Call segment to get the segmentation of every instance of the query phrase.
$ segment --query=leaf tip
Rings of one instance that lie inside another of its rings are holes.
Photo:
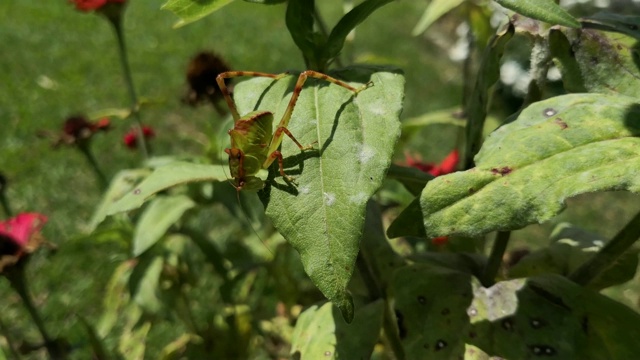
[[[345,322],[349,324],[352,323],[354,316],[354,305],[352,297],[347,293],[345,292],[342,299],[337,299],[334,303],[339,309],[343,318],[344,318]]]

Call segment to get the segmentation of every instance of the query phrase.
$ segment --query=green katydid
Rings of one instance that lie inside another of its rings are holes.
[[[266,77],[278,80],[290,74],[287,73],[275,74],[245,71],[231,71],[222,73],[217,76],[216,80],[234,119],[234,128],[228,131],[231,138],[231,147],[224,150],[229,156],[230,175],[234,178],[234,187],[238,190],[251,190],[256,191],[264,188],[264,181],[255,175],[262,169],[266,169],[276,160],[278,161],[279,171],[282,177],[293,184],[293,178],[285,174],[283,166],[283,157],[279,149],[285,134],[296,144],[301,151],[312,149],[313,145],[302,146],[287,128],[295,106],[304,84],[308,77],[324,80],[343,87],[351,91],[356,95],[373,83],[368,83],[359,88],[355,88],[341,81],[327,75],[314,71],[309,70],[301,73],[298,78],[288,105],[275,131],[272,133],[273,113],[268,111],[253,111],[241,117],[238,112],[236,105],[225,85],[224,79],[243,76],[260,77]]]

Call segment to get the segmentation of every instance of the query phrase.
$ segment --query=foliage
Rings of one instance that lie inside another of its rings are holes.
[[[401,66],[362,64],[343,66],[353,33],[380,9],[396,6],[392,0],[365,0],[341,14],[332,28],[327,28],[314,0],[290,0],[281,5],[284,22],[308,69],[324,73],[303,83],[295,70],[277,75],[244,71],[228,74],[227,78],[252,77],[232,85],[221,76],[207,88],[213,107],[224,98],[234,119],[209,126],[207,140],[210,151],[187,155],[152,156],[143,115],[128,64],[119,1],[117,12],[98,11],[114,28],[131,108],[117,111],[133,127],[126,144],[142,158],[137,166],[120,170],[107,186],[81,241],[97,244],[102,239],[126,248],[105,289],[101,319],[77,316],[86,346],[81,351],[68,346],[63,336],[50,338],[29,297],[23,271],[18,278],[5,275],[24,301],[51,357],[83,356],[136,359],[148,357],[152,332],[179,326],[181,333],[169,332],[156,355],[162,358],[334,358],[525,359],[543,356],[588,359],[628,359],[639,351],[640,313],[600,292],[637,279],[638,251],[633,245],[640,235],[640,213],[610,239],[569,224],[560,225],[539,250],[509,248],[511,231],[556,219],[572,196],[607,190],[638,192],[638,137],[640,129],[640,65],[638,61],[638,17],[605,12],[578,19],[552,0],[496,1],[500,10],[485,1],[431,1],[413,29],[414,36],[429,32],[448,17],[468,23],[465,81],[460,112],[438,111],[402,121],[406,70]],[[393,159],[424,132],[452,129],[456,139],[439,172],[424,173],[428,166],[407,152],[405,165]],[[499,93],[503,62],[520,51],[527,52],[530,82],[514,110]],[[168,0],[162,7],[181,17],[178,26],[198,21],[233,1]],[[103,176],[89,136],[77,147],[101,180]],[[494,30],[489,19],[505,8],[515,13]],[[255,175],[264,186],[256,192],[241,182]],[[5,212],[10,212],[3,183],[0,191]],[[272,153],[269,145],[278,135],[285,138]],[[561,81],[553,83],[550,74],[557,67]],[[495,233],[489,252],[484,250],[487,239]],[[8,350],[18,353],[8,334]],[[464,160],[454,172],[460,151]],[[228,147],[224,154],[215,148],[221,144]],[[273,5],[277,1],[247,1]]]

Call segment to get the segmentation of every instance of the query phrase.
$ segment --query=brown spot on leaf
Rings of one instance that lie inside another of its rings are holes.
[[[499,168],[492,168],[491,171],[494,175],[498,175],[499,174],[502,176],[504,176],[510,173],[513,169],[507,166]]]
[[[554,123],[558,125],[563,130],[567,128],[568,128],[568,124],[565,122],[560,118],[556,118],[554,121]]]

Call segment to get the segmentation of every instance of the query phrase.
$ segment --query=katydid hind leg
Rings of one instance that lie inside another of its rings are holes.
[[[355,96],[361,91],[371,86],[373,82],[369,82],[357,89],[342,81],[325,74],[311,70],[307,70],[300,74],[296,83],[289,103],[277,127],[277,130],[271,142],[269,149],[269,153],[276,151],[282,142],[284,134],[288,135],[302,151],[309,148],[309,146],[303,147],[291,134],[287,129],[288,125],[290,121],[295,107],[306,80],[310,77],[329,82],[335,84],[353,92],[354,96]],[[267,159],[264,167],[267,167],[274,161]]]
[[[229,92],[224,80],[227,79],[237,77],[264,77],[271,78],[277,80],[282,78],[288,75],[288,72],[277,74],[273,74],[261,72],[249,71],[229,71],[221,73],[216,77],[216,81],[227,104],[230,110],[235,121],[239,120],[240,116],[234,101]]]

